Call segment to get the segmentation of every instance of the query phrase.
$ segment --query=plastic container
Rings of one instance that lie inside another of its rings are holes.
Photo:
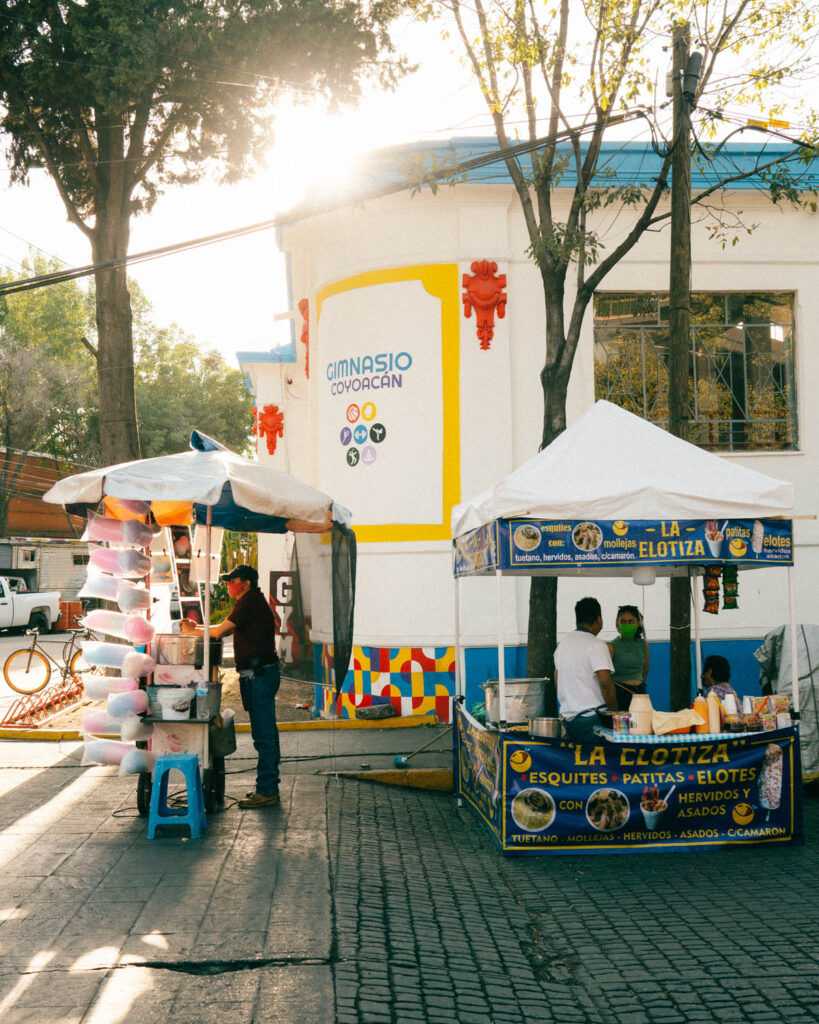
[[[161,717],[165,720],[185,720],[190,718],[191,703],[195,696],[195,690],[189,688],[169,687],[157,687],[157,698],[161,711]]]
[[[721,715],[718,697],[712,691],[707,695],[708,729],[709,733],[719,733],[721,730]]]
[[[702,724],[695,726],[695,732],[699,734],[704,734],[709,731],[708,716],[708,708],[706,699],[702,695],[698,695],[693,702],[693,710],[703,719]]]
[[[637,735],[649,735],[653,734],[653,729],[652,718],[653,710],[650,698],[648,694],[634,694],[631,699],[629,711],[632,716],[632,725],[631,732]]]

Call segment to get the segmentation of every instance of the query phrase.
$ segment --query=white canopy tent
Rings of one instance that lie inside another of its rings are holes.
[[[570,425],[553,443],[493,487],[452,509],[452,540],[501,520],[522,519],[553,521],[591,520],[606,521],[640,521],[735,519],[790,519],[793,515],[793,486],[705,451],[608,402],[600,401]],[[501,607],[501,576],[506,575],[632,575],[633,568],[627,564],[597,562],[572,566],[554,565],[512,569],[495,568],[498,598],[499,704],[505,707],[504,632]],[[458,694],[464,694],[460,588],[461,578],[456,579],[456,663]],[[671,559],[655,568],[659,575],[690,575],[690,565]],[[793,567],[788,564],[790,615],[793,650],[796,626]],[[701,667],[699,608],[694,602],[697,677]],[[798,687],[794,686],[794,710],[798,718]]]

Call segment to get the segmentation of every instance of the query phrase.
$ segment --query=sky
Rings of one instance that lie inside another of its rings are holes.
[[[284,103],[277,112],[276,137],[270,149],[267,168],[240,184],[224,187],[210,181],[166,191],[149,214],[132,218],[131,254],[270,219],[297,203],[306,191],[330,177],[336,178],[358,157],[374,148],[428,139],[437,140],[455,135],[492,134],[490,119],[479,90],[470,73],[451,54],[451,44],[442,38],[440,28],[405,18],[394,26],[393,37],[398,49],[420,65],[418,72],[405,78],[393,94],[369,89],[358,108],[331,118],[321,106]],[[151,301],[157,325],[177,324],[204,348],[217,348],[234,367],[236,351],[264,351],[290,340],[290,322],[274,317],[289,312],[284,265],[271,230],[130,267],[129,271]],[[22,274],[19,265],[31,245],[75,267],[91,263],[90,245],[80,231],[68,223],[56,189],[44,172],[33,175],[29,186],[11,186],[0,168],[0,264]],[[658,45],[651,77],[665,75],[669,58]]]
[[[320,107],[284,105],[277,115],[276,140],[268,155],[268,169],[233,187],[208,182],[167,191],[149,214],[132,219],[131,254],[272,218],[301,200],[305,190],[329,173],[336,175],[359,155],[381,146],[450,135],[487,133],[489,125],[482,98],[470,76],[451,59],[439,33],[424,25],[407,23],[400,25],[395,42],[417,60],[423,54],[423,70],[404,80],[395,94],[369,91],[357,109],[331,118]],[[128,270],[152,303],[156,324],[176,323],[204,348],[217,348],[234,367],[236,351],[264,351],[290,340],[290,323],[273,318],[289,310],[283,262],[272,230],[134,266]],[[30,244],[74,266],[91,263],[90,246],[82,233],[66,221],[65,210],[53,184],[43,171],[33,177],[30,186],[8,186],[7,175],[0,169],[0,264],[17,273]]]

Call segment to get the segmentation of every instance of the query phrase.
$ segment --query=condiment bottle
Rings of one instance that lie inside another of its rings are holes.
[[[721,731],[721,717],[718,697],[713,692],[709,692],[707,699],[707,708],[708,730],[711,733],[717,733]]]
[[[702,723],[695,726],[696,733],[705,733],[709,732],[708,706],[706,699],[702,695],[698,695],[695,699],[693,705],[693,710],[702,718]]]

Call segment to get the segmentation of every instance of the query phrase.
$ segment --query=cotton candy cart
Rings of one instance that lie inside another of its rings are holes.
[[[151,649],[158,662],[153,684],[148,687],[150,702],[145,722],[154,725],[149,747],[155,756],[170,754],[195,754],[199,760],[206,813],[211,813],[224,802],[225,782],[225,757],[236,749],[235,732],[232,721],[225,724],[221,716],[221,696],[220,667],[222,663],[222,638],[210,638],[210,677],[206,682],[207,693],[195,696],[190,705],[190,717],[180,717],[185,711],[173,712],[173,695],[179,687],[156,685],[175,672],[179,678],[202,676],[204,664],[204,638],[174,634],[157,634]],[[153,777],[152,770],[139,773],[137,788],[137,804],[140,815],[149,814]],[[172,698],[164,701],[159,696]]]
[[[45,501],[62,505],[75,513],[96,511],[104,501],[109,516],[136,502],[156,523],[167,526],[201,524],[206,532],[202,562],[205,587],[202,673],[213,684],[209,628],[210,616],[210,582],[213,577],[211,537],[213,527],[245,532],[282,533],[289,531],[320,533],[328,529],[332,510],[333,550],[344,545],[354,560],[356,539],[349,528],[350,513],[322,492],[270,465],[244,459],[196,430],[191,434],[191,451],[108,467],[65,478],[53,486],[44,496]],[[200,757],[206,803],[214,807],[224,796],[224,751],[225,736],[213,727],[218,708],[204,720],[165,722],[161,716],[151,715],[157,737],[150,742],[194,748]],[[336,650],[349,651],[352,628],[352,600],[346,616],[334,615],[334,635],[337,629]],[[149,809],[152,780],[149,771],[139,774],[137,796],[141,814]],[[335,678],[342,680],[348,667],[336,657]],[[336,543],[338,534],[345,540]]]

